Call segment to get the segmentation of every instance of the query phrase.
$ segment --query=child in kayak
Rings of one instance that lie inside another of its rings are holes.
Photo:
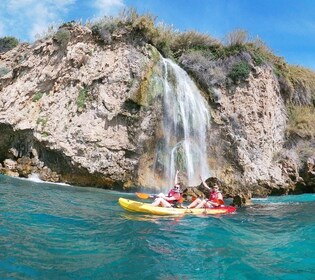
[[[219,188],[217,184],[215,184],[211,189],[202,178],[201,176],[200,176],[203,186],[210,190],[210,195],[209,199],[202,199],[198,198],[190,204],[187,208],[210,208],[223,206],[224,204],[222,193],[219,190]]]
[[[158,194],[153,203],[151,204],[154,206],[172,207],[175,205],[176,205],[182,201],[181,186],[179,182],[178,181],[178,175],[179,171],[177,169],[174,182],[174,186],[168,193],[166,197],[163,193]]]

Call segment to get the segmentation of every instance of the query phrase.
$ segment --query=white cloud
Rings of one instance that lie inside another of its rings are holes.
[[[122,0],[94,0],[93,6],[97,11],[98,16],[111,15],[115,14],[121,9],[124,7],[125,7],[124,1]]]
[[[94,16],[98,17],[106,15],[114,15],[125,6],[124,0],[87,0],[85,2],[78,0],[0,0],[0,36],[14,36],[24,41],[33,41],[37,36],[35,35],[43,35],[51,25],[56,26],[65,21],[65,18],[70,18],[72,12],[79,12],[81,8],[92,8],[94,12]]]
[[[71,6],[75,4],[76,0],[40,0],[42,1],[34,0],[4,0],[5,2],[1,4],[0,8],[1,8],[0,16],[2,19],[3,24],[6,28],[6,31],[10,31],[14,33],[18,33],[23,39],[34,40],[36,35],[44,33],[50,25],[62,22],[62,17],[67,14]]]

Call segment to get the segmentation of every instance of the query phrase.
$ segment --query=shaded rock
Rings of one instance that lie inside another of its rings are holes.
[[[244,194],[243,192],[242,194],[236,195],[233,199],[233,203],[236,205],[240,207],[243,206],[247,206],[252,205],[251,197],[252,199],[252,197],[250,193]]]

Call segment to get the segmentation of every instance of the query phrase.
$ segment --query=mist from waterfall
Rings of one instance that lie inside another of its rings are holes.
[[[210,127],[210,119],[209,112],[206,101],[202,96],[197,87],[185,71],[176,64],[170,60],[162,58],[163,68],[163,86],[164,90],[163,101],[163,123],[162,127],[163,139],[159,142],[154,165],[156,170],[165,174],[160,174],[164,179],[163,181],[168,185],[163,188],[171,187],[173,184],[174,176],[177,169],[186,177],[188,186],[200,185],[200,180],[199,178],[200,174],[203,178],[211,176],[207,160],[208,156],[207,149],[207,137]]]

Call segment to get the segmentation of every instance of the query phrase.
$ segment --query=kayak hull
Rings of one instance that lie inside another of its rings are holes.
[[[197,209],[197,208],[188,209],[182,208],[170,208],[153,206],[150,204],[123,198],[119,198],[118,202],[122,208],[130,212],[144,213],[148,214],[159,215],[180,215],[193,214],[198,215],[205,214],[212,215],[232,213],[236,212],[236,208],[232,206],[227,206],[215,208],[206,208],[208,209],[201,208]]]

